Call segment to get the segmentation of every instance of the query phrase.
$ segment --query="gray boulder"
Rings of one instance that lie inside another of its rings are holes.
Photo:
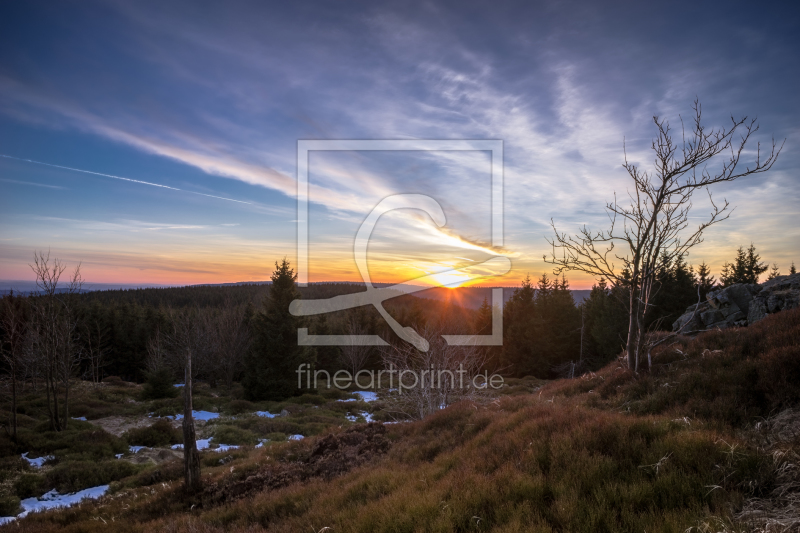
[[[672,325],[674,331],[679,331],[684,334],[690,334],[709,329],[725,329],[731,327],[752,324],[775,312],[800,307],[800,274],[781,276],[761,284],[737,284],[709,292],[705,301],[691,306]]]
[[[754,298],[749,306],[747,318],[748,324],[752,324],[761,320],[769,314],[800,307],[800,274],[780,276],[761,284],[761,290]]]

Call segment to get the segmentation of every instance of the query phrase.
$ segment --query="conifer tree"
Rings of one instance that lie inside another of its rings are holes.
[[[246,400],[281,400],[304,392],[298,386],[297,369],[301,363],[314,363],[314,352],[307,347],[297,346],[297,329],[303,325],[302,320],[289,314],[289,306],[292,301],[301,297],[295,283],[296,275],[285,258],[279,263],[275,263],[276,269],[271,276],[272,284],[264,308],[253,317],[253,346],[245,360],[245,374],[243,384]]]
[[[477,310],[474,322],[474,329],[478,335],[490,335],[492,332],[492,308],[487,297],[485,297],[481,305]]]
[[[794,262],[792,262],[790,269],[789,274],[792,275],[796,274],[796,268]]]
[[[767,264],[760,262],[760,256],[755,251],[755,246],[751,243],[750,247],[748,248],[745,272],[746,274],[744,283],[751,283],[753,284],[758,283],[759,276],[768,270]]]
[[[526,276],[520,287],[516,289],[504,308],[503,326],[504,330],[503,343],[503,363],[513,375],[518,376],[535,375],[539,376],[547,370],[538,359],[539,352],[537,348],[539,339],[537,333],[541,330],[540,323],[536,311],[535,291],[530,276]]]
[[[600,364],[610,360],[621,352],[624,346],[626,330],[628,323],[628,314],[624,304],[627,298],[625,287],[609,287],[604,279],[597,284],[593,286],[590,296],[583,302],[585,321],[585,330],[589,336],[590,353]]]
[[[711,273],[710,269],[707,264],[703,261],[697,269],[696,278],[697,288],[699,288],[700,296],[701,300],[705,300],[707,293],[711,291],[716,283],[716,279]]]
[[[777,263],[773,263],[772,267],[768,276],[767,280],[771,280],[781,275]]]
[[[539,309],[545,325],[545,330],[541,333],[546,341],[547,350],[546,359],[550,368],[569,361],[576,361],[580,356],[580,332],[581,324],[580,311],[576,306],[566,278],[562,273],[562,277],[551,282],[548,302]]]
[[[758,283],[758,277],[768,269],[767,265],[761,262],[760,255],[756,253],[755,247],[752,243],[746,252],[742,246],[738,248],[736,257],[733,263],[724,263],[721,278],[722,284],[727,287],[733,284],[740,283],[753,284]]]

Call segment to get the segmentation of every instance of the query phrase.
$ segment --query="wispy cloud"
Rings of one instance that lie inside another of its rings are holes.
[[[3,178],[0,178],[0,181],[8,183],[18,184],[25,185],[34,186],[38,187],[62,190],[66,189],[65,187],[53,185],[39,183],[27,181],[23,181]]]

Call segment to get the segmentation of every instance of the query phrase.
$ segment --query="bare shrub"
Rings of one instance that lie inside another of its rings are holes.
[[[442,336],[446,329],[443,325],[436,326],[428,325],[419,334],[429,342],[429,350],[423,353],[410,344],[406,343],[391,346],[382,350],[381,355],[384,368],[394,371],[393,377],[397,378],[396,390],[387,397],[387,411],[406,418],[419,419],[462,400],[476,400],[484,395],[487,387],[485,374],[479,374],[486,364],[486,352],[477,346],[449,346]]]

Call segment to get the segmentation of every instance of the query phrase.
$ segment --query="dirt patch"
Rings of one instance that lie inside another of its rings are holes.
[[[306,455],[295,461],[277,464],[253,474],[242,480],[230,478],[206,487],[203,496],[203,505],[212,506],[252,496],[265,490],[274,489],[313,478],[329,479],[343,474],[350,470],[386,453],[392,445],[385,435],[386,429],[381,423],[371,423],[365,425],[353,426],[340,433],[334,433],[318,438]]]
[[[89,423],[96,425],[108,432],[116,436],[121,437],[127,430],[138,428],[147,427],[153,424],[158,418],[142,417],[112,416],[93,420],[88,420]],[[179,428],[181,425],[181,421],[171,420],[173,427]],[[195,420],[195,425],[198,429],[204,426],[205,422]]]
[[[183,452],[180,450],[174,450],[167,448],[145,448],[134,454],[123,457],[122,459],[135,464],[144,464],[148,463],[153,464],[161,464],[169,461],[183,458]]]
[[[88,421],[90,423],[100,427],[106,431],[118,437],[130,429],[136,428],[147,427],[153,423],[153,419],[146,417],[133,417],[112,416]]]

